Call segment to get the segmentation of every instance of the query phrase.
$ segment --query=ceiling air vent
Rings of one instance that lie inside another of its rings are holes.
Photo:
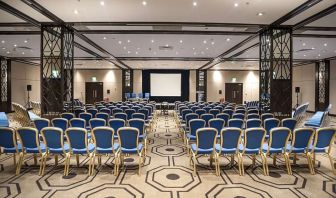
[[[302,49],[295,51],[298,52],[305,52],[310,51],[315,49],[309,48],[305,48],[307,49]]]
[[[15,48],[18,48],[16,49],[28,50],[32,50],[32,48],[23,46],[19,46]]]
[[[173,50],[173,46],[169,46],[165,45],[167,46],[159,46],[159,50],[167,50],[165,51],[169,50]]]

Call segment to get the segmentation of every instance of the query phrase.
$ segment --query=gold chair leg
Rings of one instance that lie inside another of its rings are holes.
[[[35,167],[37,164],[37,154],[33,154],[34,162]]]
[[[238,161],[238,165],[239,175],[242,176],[242,172],[241,163],[241,157],[239,152],[237,155]]]
[[[243,156],[240,152],[241,160],[241,166],[242,172],[242,176],[244,176],[244,170],[245,172],[244,167]]]
[[[256,159],[256,155],[254,153],[252,156],[252,165],[255,166]]]
[[[43,153],[41,157],[41,159],[39,173],[40,177],[42,174],[42,173],[44,162],[45,157],[46,153]]]
[[[313,165],[313,162],[312,157],[310,152],[307,152],[306,155],[308,163],[309,168],[312,175],[313,174],[314,176],[315,173]]]
[[[66,176],[68,176],[70,167],[71,159],[71,155],[69,152],[68,156],[67,169]]]
[[[13,161],[15,167],[16,165],[16,153],[14,153],[13,156]]]
[[[217,176],[221,175],[220,174],[220,169],[219,160],[220,156],[219,153],[216,153],[216,164],[217,172]]]
[[[213,154],[210,154],[210,167],[212,167],[213,161]]]
[[[332,156],[331,156],[329,152],[328,155],[330,162],[331,168],[333,172],[333,174],[335,174],[336,176],[336,168],[335,168]]]
[[[233,153],[231,156],[231,167],[235,166],[234,165],[234,160],[235,162],[234,155]]]
[[[215,172],[216,176],[219,176],[218,171],[218,165],[217,167],[218,162],[217,161],[217,157],[216,153],[212,154],[214,155],[215,169]]]
[[[293,164],[295,164],[296,166],[297,154],[294,154],[293,159]]]
[[[76,154],[76,159],[77,167],[79,167],[79,154]]]
[[[65,156],[64,167],[64,171],[63,175],[66,176],[67,168],[68,157],[68,153],[66,153]]]
[[[54,159],[55,157],[55,166],[59,165],[58,164],[58,154],[55,154]]]
[[[276,166],[276,154],[273,154],[273,166]]]
[[[139,177],[141,173],[141,162],[142,158],[141,160],[142,156],[140,151],[139,156],[139,164],[138,173]]]
[[[193,157],[193,175],[195,178],[196,174],[196,157],[194,153],[192,153]]]
[[[290,173],[288,161],[286,154],[287,153],[283,153],[283,157],[285,162],[286,168],[288,175],[290,175]]]
[[[17,164],[16,175],[19,175],[20,173],[21,168],[23,159],[24,158],[24,154],[21,152],[19,155],[19,159]]]
[[[262,153],[264,160],[266,171],[267,176],[269,176],[269,172],[267,158],[266,153]]]
[[[94,168],[95,166],[95,161],[96,155],[97,154],[93,153],[91,165],[91,175],[93,175]],[[101,165],[101,155],[98,155],[98,160],[100,164],[98,165]]]

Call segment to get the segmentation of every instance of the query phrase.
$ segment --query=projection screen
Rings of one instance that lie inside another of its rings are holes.
[[[181,96],[181,74],[171,74],[151,73],[150,76],[150,91],[151,96]]]

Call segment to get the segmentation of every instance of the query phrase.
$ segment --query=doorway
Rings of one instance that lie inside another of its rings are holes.
[[[86,82],[85,87],[85,100],[86,104],[94,104],[95,102],[99,102],[103,100],[103,82]]]
[[[225,101],[232,103],[241,104],[243,103],[243,83],[225,83]]]

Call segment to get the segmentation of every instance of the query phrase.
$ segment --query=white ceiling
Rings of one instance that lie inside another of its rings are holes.
[[[257,61],[225,61],[223,62],[222,62],[213,67],[212,69],[217,69],[234,70],[259,70],[259,62]]]
[[[332,13],[328,15],[327,16],[313,22],[307,25],[309,26],[326,27],[336,27],[336,12],[335,12],[333,13]],[[333,1],[335,4],[335,0]]]
[[[158,69],[156,68],[165,69],[183,69],[188,70],[193,69],[197,69],[206,63],[208,61],[164,61],[160,60],[156,61],[124,61],[126,64],[135,69]]]

